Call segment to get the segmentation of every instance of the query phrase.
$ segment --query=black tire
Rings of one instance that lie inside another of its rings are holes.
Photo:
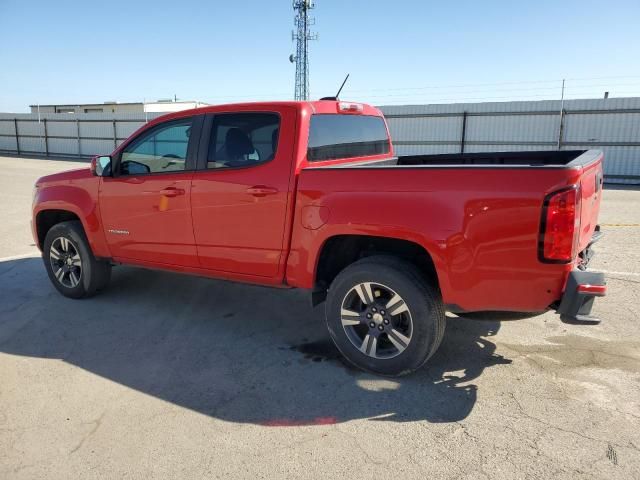
[[[109,282],[111,273],[111,265],[107,262],[98,260],[94,257],[80,221],[66,221],[55,225],[47,232],[43,247],[43,261],[49,277],[55,288],[64,296],[76,299],[90,297],[107,286]],[[67,246],[66,250],[62,247]]]
[[[387,376],[401,376],[417,370],[435,353],[443,338],[446,325],[446,317],[439,290],[427,280],[423,274],[409,262],[393,257],[380,255],[368,257],[354,263],[342,271],[333,281],[328,292],[326,308],[326,321],[330,336],[338,349],[351,364],[367,372]],[[393,313],[402,302],[406,305],[406,311],[398,314]],[[398,329],[402,329],[405,338],[399,343]],[[391,301],[396,295],[401,298],[396,304]],[[363,300],[363,296],[372,300],[368,304]],[[356,346],[362,338],[361,350]],[[348,315],[344,315],[343,308],[349,311]],[[344,319],[348,322],[348,326],[343,326]],[[368,288],[364,288],[364,284],[370,284]]]

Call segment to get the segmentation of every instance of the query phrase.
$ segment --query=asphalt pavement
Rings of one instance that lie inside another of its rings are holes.
[[[87,165],[81,162],[0,157],[0,454],[0,479],[130,478],[276,478],[565,479],[640,479],[640,189],[606,187],[601,220],[606,235],[598,246],[593,268],[608,271],[609,293],[593,310],[604,321],[596,326],[565,325],[551,312],[531,319],[508,321],[450,318],[442,347],[425,368],[408,377],[387,380],[351,369],[342,362],[325,332],[322,307],[312,309],[307,291],[279,290],[125,267],[115,267],[110,287],[98,297],[78,301],[61,297],[49,282],[29,230],[32,186],[38,176]]]

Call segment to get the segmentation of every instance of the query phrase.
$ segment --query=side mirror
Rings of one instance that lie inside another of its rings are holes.
[[[111,164],[112,160],[110,156],[96,156],[91,159],[91,163],[90,168],[93,175],[98,176],[111,176]]]

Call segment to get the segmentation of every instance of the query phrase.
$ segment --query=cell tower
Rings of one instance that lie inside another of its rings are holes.
[[[293,8],[295,12],[294,22],[296,30],[292,32],[292,41],[296,41],[296,54],[289,57],[289,61],[296,64],[295,81],[295,92],[294,96],[295,100],[308,100],[309,90],[309,74],[308,41],[318,39],[317,34],[310,32],[309,27],[315,23],[314,19],[308,15],[310,10],[316,7],[312,0],[293,0]]]

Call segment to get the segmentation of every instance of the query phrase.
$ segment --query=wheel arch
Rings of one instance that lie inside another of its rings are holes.
[[[38,211],[35,217],[35,225],[34,225],[37,243],[38,248],[43,249],[45,238],[50,229],[55,225],[67,221],[78,221],[82,224],[81,218],[76,212],[66,209],[60,209],[49,208]],[[86,235],[86,230],[83,224],[83,229]]]
[[[375,255],[383,255],[396,257],[409,261],[417,267],[421,274],[436,286],[436,288],[440,288],[440,281],[434,256],[422,245],[416,241],[394,237],[360,234],[338,234],[327,238],[323,243],[318,251],[313,277],[312,303],[316,305],[324,301],[327,293],[328,287],[338,274],[350,265],[363,258]]]
[[[54,225],[63,221],[76,220],[80,222],[95,257],[110,258],[110,254],[101,224],[100,209],[96,199],[97,191],[91,193],[91,189],[73,185],[56,185],[48,186],[44,185],[37,190],[34,200],[32,223],[33,236],[38,248],[42,249],[47,232]]]

